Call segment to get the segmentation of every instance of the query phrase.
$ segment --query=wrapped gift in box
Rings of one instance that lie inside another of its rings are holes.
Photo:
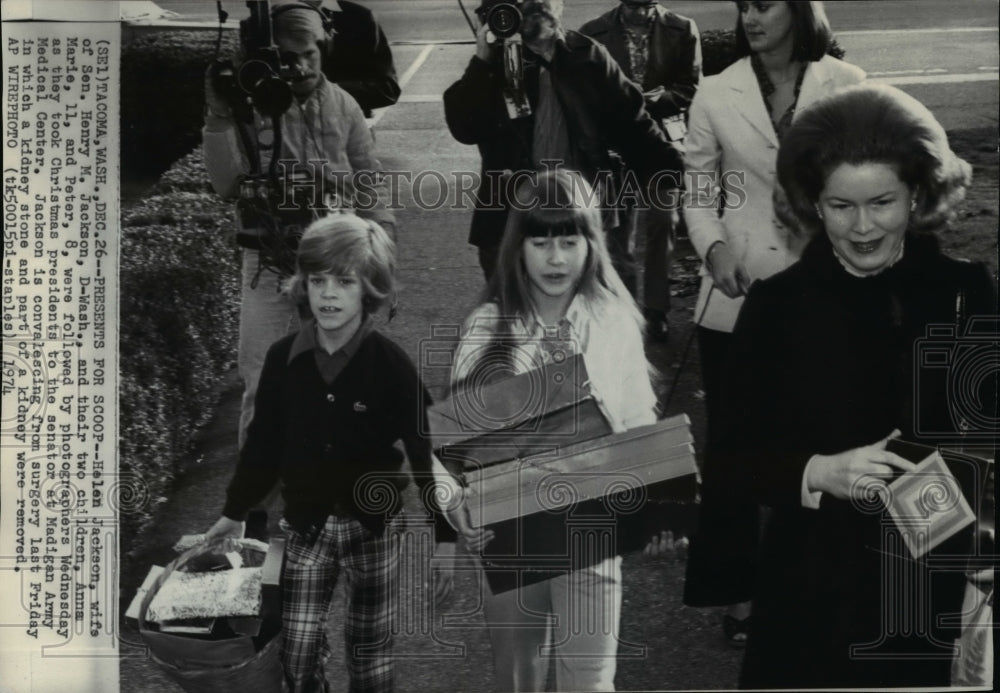
[[[262,554],[255,566],[195,572],[186,572],[190,566],[215,565],[223,557],[248,550],[237,540],[217,540],[195,546],[187,550],[163,569],[154,566],[138,596],[137,616],[140,635],[158,662],[169,672],[235,668],[256,657],[280,630],[281,597],[279,584],[284,551],[284,539],[273,539],[264,555],[256,546],[250,548]],[[207,634],[202,630],[209,623]]]
[[[992,528],[994,519],[993,508],[986,493],[991,463],[982,457],[893,438],[888,441],[886,450],[915,463],[917,468],[905,473],[897,471],[889,489],[887,510],[894,521],[904,545],[909,549],[911,557],[917,559],[957,535],[962,536],[946,546],[951,553],[964,553],[971,547],[973,534],[980,529],[969,525],[975,525],[978,518],[984,518]]]
[[[433,446],[442,461],[458,461],[466,469],[527,456],[536,452],[559,448],[612,433],[610,425],[600,411],[591,392],[586,367],[580,354],[488,385],[467,384],[450,398],[431,407],[428,414]]]
[[[465,477],[474,494],[470,513],[473,526],[483,526],[544,511],[560,510],[578,502],[622,494],[645,495],[644,488],[659,482],[692,475],[695,471],[690,424],[686,416],[682,415],[619,434],[612,434],[519,459],[467,471]]]
[[[496,538],[484,549],[483,558],[491,588],[496,592],[550,577],[553,573],[585,567],[610,556],[641,548],[654,531],[665,528],[684,533],[690,528],[669,526],[669,515],[692,515],[694,510],[697,476],[689,419],[682,414],[647,426],[582,442],[553,451],[467,471],[464,476],[472,492],[470,502],[471,523],[476,526],[490,526]]]

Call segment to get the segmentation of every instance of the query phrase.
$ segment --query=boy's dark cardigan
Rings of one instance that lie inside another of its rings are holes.
[[[223,515],[239,521],[281,480],[286,520],[298,531],[308,536],[318,531],[329,514],[353,516],[378,535],[402,506],[402,492],[411,478],[401,467],[404,456],[393,444],[401,440],[421,492],[431,480],[431,447],[427,432],[426,408],[432,401],[405,351],[374,329],[362,340],[358,350],[330,386],[321,378],[312,349],[290,356],[296,334],[289,335],[272,345],[266,356],[255,401],[255,411],[233,480],[229,485]],[[454,540],[454,530],[435,512],[438,541]]]

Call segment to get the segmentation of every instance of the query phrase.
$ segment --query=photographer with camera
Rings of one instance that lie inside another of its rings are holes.
[[[258,378],[268,346],[298,325],[297,309],[281,290],[292,271],[298,236],[316,217],[348,210],[376,221],[394,236],[394,215],[386,208],[387,190],[379,178],[381,164],[375,156],[373,141],[360,106],[347,92],[327,80],[320,67],[329,40],[320,10],[304,2],[272,2],[269,11],[258,6],[241,34],[243,59],[237,68],[218,62],[206,74],[206,114],[203,138],[205,162],[212,185],[222,197],[237,198],[237,240],[243,249],[242,289],[238,362],[244,388],[238,439],[242,448],[253,410]],[[250,94],[251,110],[241,90]]]
[[[698,29],[693,20],[670,11],[653,0],[622,0],[618,6],[583,25],[579,31],[604,45],[625,73],[643,92],[646,109],[660,123],[672,144],[682,153],[686,113],[701,77],[701,49]],[[669,215],[650,214],[647,210],[629,209],[626,222],[619,229],[620,236],[614,244],[622,248],[629,261],[633,262],[630,251],[636,235],[641,234],[646,238],[642,298],[647,334],[655,341],[666,342],[669,332],[670,287],[669,276],[671,253],[677,220]],[[629,273],[635,275],[634,265]]]
[[[479,262],[488,281],[494,273],[513,188],[524,172],[562,168],[579,171],[598,192],[602,205],[604,231],[609,237],[620,224],[609,149],[620,153],[639,179],[633,194],[643,197],[642,202],[660,214],[671,214],[673,192],[679,185],[682,160],[644,106],[643,96],[601,45],[577,32],[564,30],[560,24],[563,0],[530,0],[522,3],[485,0],[479,9],[476,52],[461,79],[444,92],[445,117],[451,133],[459,142],[478,145],[482,161],[482,172],[468,241],[478,248]],[[616,270],[626,269],[612,249]],[[499,41],[491,45],[487,37],[491,31]]]

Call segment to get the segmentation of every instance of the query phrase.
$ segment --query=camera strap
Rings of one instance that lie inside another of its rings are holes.
[[[476,27],[473,23],[462,1],[463,0],[457,0],[460,8],[472,32],[474,37],[476,36]]]
[[[217,14],[219,21],[216,40],[215,51],[215,58],[219,59],[221,52],[221,47],[222,43],[224,26],[227,20],[229,15],[223,8],[221,0],[216,0],[216,6]]]
[[[694,326],[687,338],[686,342],[666,398],[659,412],[660,415],[665,415],[668,411],[680,377],[687,363],[691,346],[697,333],[698,328],[706,312],[715,289],[714,282],[709,287],[704,306],[699,315],[695,321]]]

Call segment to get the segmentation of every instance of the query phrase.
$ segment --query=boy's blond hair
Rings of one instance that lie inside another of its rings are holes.
[[[289,296],[300,309],[309,314],[307,279],[310,274],[332,273],[338,275],[356,274],[364,291],[363,306],[366,317],[388,304],[390,308],[390,319],[395,309],[396,297],[396,253],[395,244],[382,227],[373,221],[350,214],[332,214],[313,222],[305,231],[299,243],[296,260],[296,273],[290,280],[287,290]]]

